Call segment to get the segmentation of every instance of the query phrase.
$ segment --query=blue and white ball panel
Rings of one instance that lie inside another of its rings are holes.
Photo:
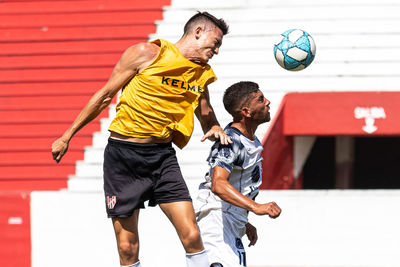
[[[291,29],[283,33],[275,44],[274,49],[274,54],[277,61],[280,66],[288,70],[295,71],[301,70],[305,68],[310,65],[313,60],[315,56],[316,47],[314,42],[311,36],[306,32],[302,30],[296,29]]]

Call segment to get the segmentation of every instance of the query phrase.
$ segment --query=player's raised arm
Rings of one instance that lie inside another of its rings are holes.
[[[158,52],[158,46],[147,43],[140,43],[129,48],[125,51],[116,65],[109,79],[105,85],[91,97],[89,101],[76,118],[70,127],[66,130],[64,134],[52,144],[52,151],[53,159],[58,163],[68,150],[68,146],[71,139],[78,131],[95,118],[109,105],[116,94],[133,76],[147,66],[154,58]]]
[[[219,124],[209,99],[209,94],[207,86],[199,99],[199,104],[195,112],[196,116],[200,122],[204,133],[204,135],[201,139],[201,143],[207,139],[213,141],[219,139],[222,145],[226,145],[232,142],[230,138],[226,135],[224,131]]]

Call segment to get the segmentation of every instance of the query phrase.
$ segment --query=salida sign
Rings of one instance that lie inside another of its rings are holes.
[[[400,92],[337,92],[323,93],[319,92],[317,93],[290,93],[285,96],[282,103],[283,107],[283,135],[398,135],[400,134],[400,100]]]
[[[378,119],[385,119],[386,117],[384,107],[356,107],[354,110],[354,117],[357,119],[364,119],[366,125],[362,126],[362,130],[369,134],[371,134],[377,130],[378,128],[375,124],[375,120]]]

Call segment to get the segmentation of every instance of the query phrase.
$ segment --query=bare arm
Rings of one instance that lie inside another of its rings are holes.
[[[223,200],[231,204],[245,209],[254,213],[258,215],[268,215],[272,218],[275,218],[279,216],[281,212],[281,210],[278,205],[274,202],[264,203],[266,204],[260,204],[249,198],[245,196],[238,191],[230,184],[228,180],[230,173],[225,169],[221,167],[217,166],[213,168],[213,174],[212,185],[211,190]]]
[[[195,112],[196,116],[200,122],[204,133],[204,135],[201,140],[202,142],[209,138],[212,142],[216,139],[220,139],[221,144],[226,145],[232,142],[229,136],[228,137],[220,126],[210,102],[209,97],[209,93],[206,87],[199,99],[199,104]]]
[[[119,61],[116,65],[109,79],[103,88],[102,88],[93,95],[89,101],[76,118],[70,127],[66,130],[64,134],[52,144],[52,149],[53,159],[58,163],[68,150],[68,145],[73,136],[82,128],[99,115],[111,102],[116,93],[133,77],[150,63],[158,53],[158,47],[152,44],[143,43],[132,46],[126,50]]]

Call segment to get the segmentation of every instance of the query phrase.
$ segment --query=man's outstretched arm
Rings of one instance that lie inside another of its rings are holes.
[[[70,127],[65,132],[62,136],[53,143],[51,148],[52,150],[53,159],[58,163],[65,154],[67,152],[69,143],[72,138],[77,132],[100,114],[111,102],[116,93],[137,73],[149,64],[157,54],[159,48],[153,44],[145,43],[141,43],[128,48],[121,57],[119,61],[116,65],[109,79],[103,88],[102,88],[93,95],[89,101],[76,118]]]

